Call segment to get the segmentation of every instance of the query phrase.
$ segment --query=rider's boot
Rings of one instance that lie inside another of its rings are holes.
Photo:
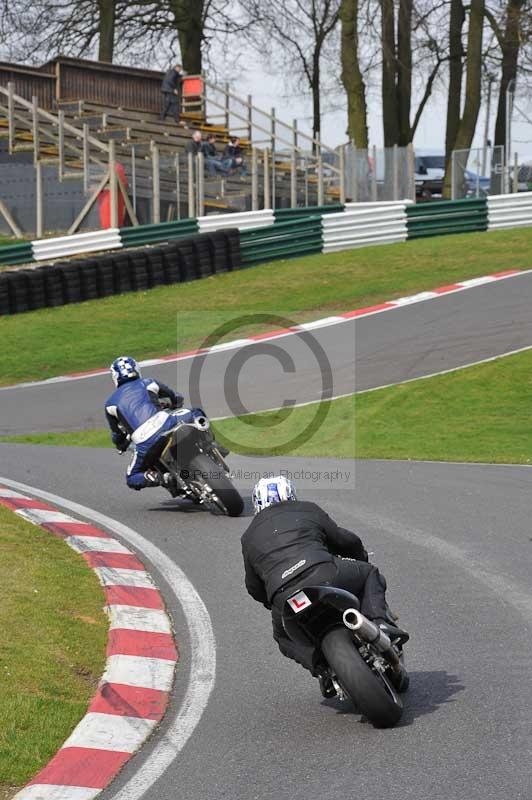
[[[159,473],[153,469],[148,469],[144,474],[144,478],[146,482],[146,487],[156,487],[161,485],[161,481]]]
[[[404,630],[382,618],[377,618],[372,621],[389,637],[392,642],[402,645],[408,641],[410,637],[408,633]]]
[[[163,474],[162,479],[162,484],[170,493],[172,497],[177,497],[180,493],[178,489],[178,485],[176,477],[168,472]]]
[[[318,675],[318,679],[320,690],[322,695],[325,699],[329,699],[336,696],[337,692],[334,686],[331,676],[326,672]]]

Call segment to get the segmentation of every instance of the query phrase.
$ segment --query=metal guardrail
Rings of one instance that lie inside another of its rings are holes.
[[[516,194],[491,196],[487,198],[487,206],[488,228],[490,230],[532,226],[532,191]]]
[[[323,243],[322,236],[322,218],[320,214],[287,222],[279,222],[265,228],[242,231],[240,235],[241,244],[242,264],[247,265],[278,259],[321,252]]]
[[[407,201],[400,203],[371,204],[360,204],[364,206],[370,205],[374,207],[365,207],[356,210],[352,207],[347,208],[343,213],[324,216],[322,221],[323,227],[323,252],[331,252],[374,244],[387,244],[407,240],[407,220],[406,213]]]
[[[444,201],[432,204],[423,204],[407,207],[408,227],[408,238],[413,239],[441,235],[488,230],[488,209],[486,198],[477,198],[454,201]]]

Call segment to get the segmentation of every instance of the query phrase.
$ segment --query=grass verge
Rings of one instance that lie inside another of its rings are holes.
[[[4,690],[0,692],[0,798],[8,797],[35,774],[55,753],[84,714],[104,669],[107,621],[102,611],[104,597],[96,576],[79,556],[53,535],[32,525],[5,508],[0,507],[0,580],[2,587],[2,602],[0,606],[0,629],[4,632],[0,642],[0,674]]]
[[[316,404],[294,409],[291,413],[271,412],[224,420],[214,424],[217,437],[235,452],[254,454],[261,452],[299,456],[427,460],[527,464],[532,462],[532,429],[530,425],[530,398],[532,391],[532,350],[463,370],[333,401],[327,404],[329,412],[322,425],[298,446],[286,450],[286,443],[291,441],[312,422],[317,410]],[[105,429],[74,434],[39,434],[20,437],[9,437],[9,441],[54,444],[81,444],[87,446],[108,446],[110,436]]]
[[[510,268],[532,268],[532,228],[507,231],[448,236],[274,262],[249,269],[189,283],[155,288],[146,292],[125,295],[2,318],[0,328],[5,346],[0,369],[0,385],[31,379],[41,379],[68,372],[107,366],[116,355],[125,351],[141,359],[193,348],[204,342],[206,336],[220,325],[232,319],[269,312],[293,321],[303,321],[372,304],[417,291]],[[278,328],[279,324],[248,320],[233,328],[229,338],[239,338],[254,331]]]

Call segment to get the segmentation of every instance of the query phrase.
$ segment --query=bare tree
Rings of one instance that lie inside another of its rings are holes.
[[[511,84],[517,80],[519,55],[521,47],[526,41],[522,29],[522,17],[527,4],[526,0],[507,0],[503,19],[498,21],[495,14],[489,9],[485,9],[486,16],[494,33],[500,49],[501,63],[501,75],[494,141],[495,146],[506,145],[506,97],[507,91]]]
[[[368,134],[366,89],[359,58],[359,0],[342,0],[340,9],[341,31],[341,62],[342,66],[341,79],[347,95],[348,119],[348,136],[357,148],[368,149]]]
[[[329,38],[335,29],[339,18],[340,0],[270,0],[266,3],[261,0],[251,0],[246,6],[247,19],[250,26],[250,40],[258,52],[277,62],[287,78],[297,85],[302,85],[311,93],[313,113],[313,137],[319,136],[321,128],[322,61]]]
[[[469,23],[467,43],[465,96],[462,114],[457,124],[454,139],[449,138],[447,144],[449,154],[452,150],[469,149],[475,133],[481,101],[482,47],[485,16],[485,0],[471,0],[469,11]],[[451,197],[451,181],[452,175],[451,160],[447,159],[444,183],[444,197]],[[448,123],[447,130],[453,126]],[[453,113],[455,113],[455,106],[453,102]]]
[[[381,66],[382,80],[381,85],[384,143],[386,148],[395,145],[405,146],[412,141],[424,110],[430,97],[441,66],[447,57],[445,49],[431,20],[432,15],[439,10],[439,4],[429,3],[425,9],[421,0],[415,4],[413,0],[379,0],[381,28],[378,34],[382,51]],[[424,84],[413,120],[411,118],[414,77]],[[416,64],[415,73],[413,67],[414,59]]]

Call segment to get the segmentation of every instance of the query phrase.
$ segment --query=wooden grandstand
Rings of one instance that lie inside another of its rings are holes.
[[[184,82],[182,120],[188,127],[177,126],[173,119],[159,120],[161,72],[60,57],[36,69],[0,62],[0,139],[5,139],[10,155],[30,153],[38,174],[42,166],[56,165],[59,181],[80,180],[88,198],[94,199],[108,181],[114,200],[122,192],[131,222],[156,222],[208,213],[303,205],[321,205],[343,199],[343,157],[298,131],[296,122],[289,126],[278,119],[273,109],[269,114],[254,106],[250,97],[244,100],[200,76],[187,76]],[[208,179],[201,161],[185,152],[193,129],[200,129],[203,134],[214,133],[220,151],[233,133],[239,135],[246,155],[247,177],[235,171],[225,178]],[[113,177],[120,163],[125,181]]]

